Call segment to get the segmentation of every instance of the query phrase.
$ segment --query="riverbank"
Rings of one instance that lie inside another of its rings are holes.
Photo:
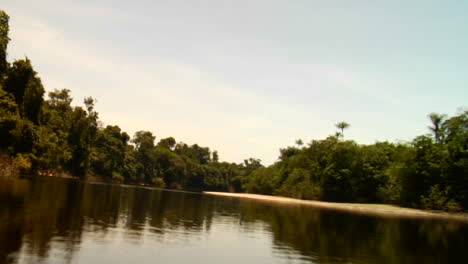
[[[361,214],[382,216],[414,218],[426,218],[443,219],[463,221],[468,223],[468,213],[451,213],[435,211],[428,211],[424,210],[401,207],[395,205],[381,204],[366,204],[344,203],[327,202],[310,200],[303,200],[277,196],[262,195],[256,194],[236,193],[214,192],[203,192],[204,194],[222,196],[259,200],[267,202],[289,204],[294,205],[302,205],[333,210],[337,210]]]

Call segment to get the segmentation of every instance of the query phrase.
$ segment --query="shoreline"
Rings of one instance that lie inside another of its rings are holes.
[[[353,213],[367,215],[392,217],[409,218],[418,218],[456,220],[468,223],[468,213],[451,213],[436,211],[429,211],[425,210],[401,207],[395,205],[383,204],[370,204],[348,203],[344,203],[328,202],[312,200],[303,200],[292,198],[276,196],[242,193],[236,193],[216,192],[204,191],[203,194],[239,198],[259,200],[266,202],[279,203],[293,205],[301,205],[324,209],[343,211]]]
[[[97,177],[89,177],[85,179],[78,178],[66,173],[38,173],[38,177],[54,178],[76,180],[90,183],[113,184],[146,188],[153,188],[166,191],[178,191],[211,195],[237,198],[250,199],[271,203],[279,203],[289,205],[296,205],[309,206],[322,209],[340,211],[357,214],[377,216],[387,217],[410,218],[420,218],[446,220],[453,220],[468,223],[468,213],[464,212],[458,213],[452,213],[441,211],[434,211],[402,207],[396,205],[386,204],[345,203],[320,201],[314,200],[304,200],[280,196],[265,195],[245,193],[235,193],[221,192],[205,191],[197,192],[186,190],[179,190],[175,189],[161,188],[154,186],[143,185],[138,183],[127,183],[109,182]]]

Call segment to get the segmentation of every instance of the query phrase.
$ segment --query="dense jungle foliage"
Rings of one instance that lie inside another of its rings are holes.
[[[280,155],[277,162],[267,167],[261,165],[260,160],[251,158],[240,164],[220,162],[218,153],[206,147],[178,142],[172,137],[157,140],[155,135],[148,131],[139,131],[132,137],[115,125],[102,126],[92,97],[85,98],[82,106],[73,106],[69,89],[53,90],[47,94],[29,58],[7,62],[9,18],[5,12],[0,11],[0,173],[6,173],[9,166],[21,173],[53,175],[67,173],[84,179],[89,176],[97,176],[104,181],[150,185],[160,187],[197,190],[212,190],[255,193],[287,196],[302,199],[315,199],[328,201],[390,203],[414,207],[448,210],[463,210],[468,208],[468,110],[461,110],[458,115],[451,117],[434,113],[429,114],[431,134],[419,136],[409,143],[378,142],[371,145],[361,145],[351,140],[344,140],[344,130],[351,126],[344,121],[336,124],[339,131],[334,135],[322,140],[313,140],[306,144],[300,139],[295,145],[280,149]]]

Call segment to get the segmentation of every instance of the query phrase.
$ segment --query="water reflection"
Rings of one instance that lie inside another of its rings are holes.
[[[332,211],[320,210],[298,205],[284,205],[226,197],[219,197],[188,193],[163,191],[125,186],[84,183],[65,179],[41,178],[30,180],[13,180],[0,177],[0,263],[126,263],[133,261],[140,263],[219,263],[406,263],[456,263],[462,261],[467,244],[468,228],[465,223],[444,221],[374,217]]]

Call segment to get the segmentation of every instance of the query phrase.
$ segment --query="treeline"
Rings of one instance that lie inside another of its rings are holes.
[[[432,135],[417,136],[412,142],[404,144],[395,144],[387,142],[381,142],[370,145],[360,145],[351,140],[344,140],[344,136],[340,132],[323,140],[313,140],[306,146],[298,139],[297,145],[281,149],[279,160],[273,165],[257,169],[246,178],[244,186],[247,192],[275,195],[289,196],[294,198],[344,202],[375,203],[390,203],[413,207],[419,207],[431,209],[460,210],[468,208],[468,110],[448,119],[444,115],[430,114]]]
[[[380,142],[370,145],[360,145],[353,141],[344,139],[344,130],[350,126],[345,122],[337,123],[338,133],[323,140],[313,140],[306,145],[299,139],[297,145],[281,149],[278,161],[267,168],[261,165],[260,160],[251,158],[240,164],[219,161],[218,153],[206,147],[178,142],[171,137],[158,140],[150,131],[138,131],[132,138],[117,126],[102,126],[95,108],[95,101],[92,97],[85,98],[83,106],[73,106],[69,89],[53,90],[45,99],[45,90],[40,79],[27,58],[10,63],[5,59],[8,43],[8,15],[0,11],[0,154],[12,160],[11,165],[24,173],[54,174],[64,172],[83,178],[93,174],[106,181],[139,184],[182,189],[245,192],[286,196],[303,199],[315,199],[328,201],[390,203],[414,207],[449,210],[463,210],[468,208],[468,111],[462,111],[457,115],[450,118],[440,114],[430,114],[432,135],[422,135],[407,143]]]

